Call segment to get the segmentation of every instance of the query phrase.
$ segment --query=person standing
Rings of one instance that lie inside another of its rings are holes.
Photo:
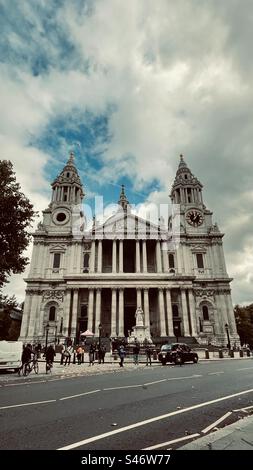
[[[118,352],[120,360],[120,364],[119,362],[120,367],[123,367],[124,360],[126,353],[125,349],[123,345],[122,344],[119,348]]]
[[[52,345],[50,345],[47,349],[45,353],[46,363],[46,372],[47,374],[49,370],[50,371],[53,365],[55,355],[56,355],[55,351]]]
[[[92,365],[94,365],[94,358],[96,347],[91,343],[89,350],[89,366]]]
[[[138,358],[140,350],[140,346],[138,342],[136,341],[133,348],[133,360],[135,365],[138,365]]]
[[[80,345],[77,349],[77,355],[78,365],[81,365],[82,356],[83,352],[83,349]]]
[[[150,365],[151,367],[152,363],[151,359],[152,353],[151,346],[147,343],[145,348],[146,358],[146,366]]]

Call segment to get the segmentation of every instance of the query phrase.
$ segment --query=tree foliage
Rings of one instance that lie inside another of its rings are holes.
[[[19,183],[16,182],[16,177],[13,171],[13,166],[10,161],[0,160],[0,255],[0,288],[7,282],[8,276],[12,273],[19,273],[23,272],[29,260],[23,253],[29,243],[31,235],[28,230],[36,213],[33,211],[33,206],[26,196],[21,192]]]
[[[241,344],[249,344],[252,349],[253,347],[253,304],[251,304],[247,306],[242,306],[236,305],[234,310],[236,323],[237,327],[237,330],[240,337]]]

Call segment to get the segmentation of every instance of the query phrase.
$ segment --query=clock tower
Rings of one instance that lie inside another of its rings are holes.
[[[204,205],[202,193],[203,187],[200,181],[196,178],[188,167],[182,155],[180,155],[180,160],[176,175],[171,192],[172,204],[180,205],[180,242],[175,254],[178,275],[192,276],[192,283],[198,340],[214,342],[214,336],[218,344],[227,344],[227,329],[229,328],[230,335],[229,340],[237,344],[238,340],[231,296],[230,285],[231,280],[227,273],[222,241],[224,234],[220,232],[217,223],[214,223],[212,217],[213,213]]]

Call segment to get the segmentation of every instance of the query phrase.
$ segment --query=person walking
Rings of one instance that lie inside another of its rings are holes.
[[[120,364],[119,362],[120,367],[125,367],[123,366],[124,360],[126,353],[125,349],[123,345],[122,344],[119,348],[118,352],[120,360]]]
[[[151,367],[152,363],[151,358],[152,354],[152,350],[150,345],[148,344],[147,343],[145,348],[146,360],[146,366],[150,365]]]
[[[89,366],[94,365],[94,357],[96,348],[94,344],[93,346],[92,342],[89,349]]]
[[[63,356],[65,359],[65,361],[64,366],[68,365],[66,364],[70,365],[71,359],[71,355],[73,351],[71,344],[70,346],[66,347],[64,351],[63,352]]]
[[[133,348],[133,361],[135,365],[138,365],[138,357],[140,350],[140,346],[138,342],[136,341]]]
[[[83,348],[80,346],[79,346],[76,351],[77,355],[78,365],[81,365],[82,356],[83,352]]]
[[[51,344],[47,349],[45,353],[46,363],[46,374],[50,371],[53,366],[54,358],[56,354],[53,346]]]

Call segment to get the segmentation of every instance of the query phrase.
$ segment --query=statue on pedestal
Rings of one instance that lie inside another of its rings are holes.
[[[144,314],[142,309],[140,308],[142,307],[138,307],[135,314],[136,322],[136,326],[144,326]]]

